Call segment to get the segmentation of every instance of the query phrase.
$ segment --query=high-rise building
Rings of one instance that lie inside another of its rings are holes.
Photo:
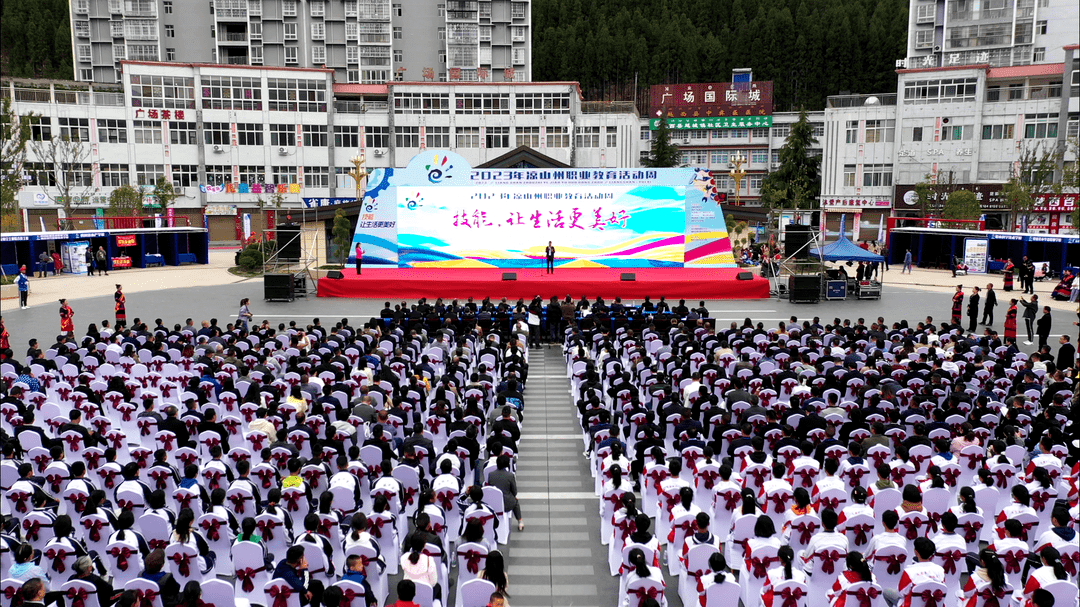
[[[336,83],[379,84],[391,81],[467,81],[498,82],[531,80],[531,2],[527,0],[271,0],[70,0],[75,79],[82,82],[121,83],[121,60],[155,61],[333,69]]]
[[[1005,67],[1047,63],[1060,63],[1064,61],[1063,47],[1076,42],[1077,23],[1080,19],[1080,7],[1072,0],[910,0],[907,57],[898,61],[897,67],[910,69],[988,64],[993,67]]]

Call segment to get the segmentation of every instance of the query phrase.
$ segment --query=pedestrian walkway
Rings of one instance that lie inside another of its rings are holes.
[[[879,272],[879,278],[884,286],[893,286],[906,287],[941,293],[953,293],[957,284],[965,285],[965,295],[970,294],[972,286],[978,286],[983,289],[989,284],[993,284],[996,291],[999,305],[997,316],[1003,318],[1009,299],[1031,298],[1022,294],[1018,279],[1015,283],[1015,290],[1006,293],[1003,289],[1003,275],[999,273],[991,274],[974,274],[952,277],[950,270],[938,270],[919,268],[914,268],[910,274],[906,273],[901,274],[902,265],[891,265],[888,272]],[[1076,302],[1055,301],[1050,296],[1059,281],[1047,279],[1034,282],[1034,292],[1039,295],[1040,304],[1047,305],[1056,310],[1076,311]]]
[[[560,348],[553,347],[531,351],[525,413],[520,447],[517,481],[525,526],[524,532],[512,532],[508,557],[510,603],[515,607],[563,606],[584,607],[612,607],[618,599],[618,579],[608,575],[606,547],[599,540],[598,498],[593,494],[593,484],[586,461],[582,456],[581,432],[568,390],[569,384]]]

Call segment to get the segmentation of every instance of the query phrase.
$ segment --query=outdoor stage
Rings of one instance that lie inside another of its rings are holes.
[[[450,299],[485,298],[530,299],[538,295],[546,301],[554,295],[562,299],[569,295],[576,301],[583,295],[591,299],[600,296],[609,301],[618,296],[626,300],[640,300],[648,294],[655,300],[661,295],[671,299],[723,300],[764,299],[769,297],[769,281],[753,273],[752,280],[736,280],[737,269],[681,268],[594,268],[556,269],[554,274],[549,275],[539,268],[514,269],[484,268],[365,268],[359,277],[350,267],[342,280],[323,278],[318,281],[318,297],[330,297],[392,300],[415,300],[421,297]],[[504,271],[517,273],[516,281],[502,281]],[[623,273],[636,274],[636,281],[620,281]]]

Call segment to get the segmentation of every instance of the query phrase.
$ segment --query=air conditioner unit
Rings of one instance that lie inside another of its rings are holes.
[[[212,150],[216,153],[224,153],[225,149],[222,145],[214,145]]]
[[[774,170],[778,169],[780,165],[780,163],[778,162],[772,162],[771,164],[771,168]]]
[[[277,153],[282,156],[290,154],[289,153],[289,148],[286,146],[279,146],[277,149]]]
[[[683,140],[683,144],[685,145],[689,145],[691,142],[690,138],[686,138]]]
[[[933,52],[937,53],[943,51],[942,46],[938,45],[935,45],[933,48]]]
[[[386,151],[382,149],[374,149],[372,153],[376,157],[381,157],[385,155]]]

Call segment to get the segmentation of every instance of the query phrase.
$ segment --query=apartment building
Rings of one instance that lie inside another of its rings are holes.
[[[328,68],[338,83],[377,84],[395,81],[527,82],[531,80],[531,2],[522,0],[70,0],[75,79],[82,82],[121,83],[123,60],[287,67]]]

